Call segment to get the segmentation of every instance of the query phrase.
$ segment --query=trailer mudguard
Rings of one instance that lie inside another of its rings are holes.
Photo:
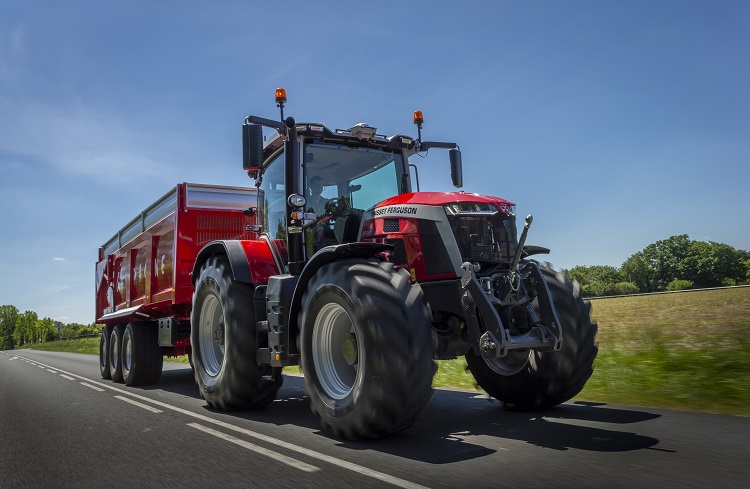
[[[192,282],[195,286],[202,267],[210,257],[219,254],[227,256],[229,261],[232,275],[234,280],[239,282],[258,285],[267,283],[270,276],[281,273],[271,251],[269,243],[263,240],[219,240],[208,243],[201,249],[196,258],[192,273]]]

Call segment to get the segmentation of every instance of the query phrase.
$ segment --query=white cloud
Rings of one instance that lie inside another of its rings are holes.
[[[159,180],[173,174],[174,167],[164,163],[158,155],[158,148],[154,148],[154,129],[143,126],[143,120],[128,125],[126,121],[105,112],[75,105],[77,98],[72,95],[65,103],[52,105],[47,102],[34,102],[27,97],[18,97],[13,94],[27,76],[24,72],[24,60],[28,54],[26,46],[26,29],[22,24],[0,33],[0,114],[4,114],[0,121],[0,152],[6,153],[3,165],[17,166],[21,162],[54,166],[65,173],[90,177],[100,181],[110,181],[114,178],[121,182],[128,182],[144,178]],[[149,121],[149,113],[141,118]]]
[[[146,128],[127,126],[114,117],[101,115],[85,109],[67,111],[60,108],[49,108],[36,105],[16,106],[8,101],[0,100],[0,111],[11,116],[0,122],[0,150],[55,166],[66,173],[78,174],[109,182],[114,178],[120,181],[132,181],[144,178],[172,180],[175,173],[175,167],[157,157],[157,149],[149,147],[153,134]]]
[[[63,257],[53,257],[52,260],[55,261],[65,261],[65,258]]]

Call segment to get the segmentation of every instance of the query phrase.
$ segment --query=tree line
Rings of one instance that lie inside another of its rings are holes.
[[[99,333],[100,327],[95,324],[85,325],[77,323],[71,323],[65,324],[57,322],[50,318],[39,318],[36,312],[30,311],[20,312],[14,305],[2,305],[0,309],[0,350],[10,350],[31,343],[45,342],[55,340],[59,338],[70,338]]]
[[[569,278],[576,280],[581,284],[584,297],[593,297],[667,291],[672,291],[725,286],[750,285],[750,252],[736,249],[728,245],[721,243],[691,240],[686,233],[653,243],[631,256],[618,268],[610,266],[578,266],[566,271]]]

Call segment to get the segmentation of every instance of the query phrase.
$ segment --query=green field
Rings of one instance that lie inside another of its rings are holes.
[[[591,401],[660,407],[750,416],[750,287],[592,300],[592,317],[599,325],[598,343],[599,351],[593,375],[576,399]],[[465,362],[461,360],[442,362],[434,385],[450,387],[473,386],[473,379],[464,370]]]
[[[596,370],[579,397],[590,400],[746,415],[750,415],[750,287],[741,288],[594,300],[592,315],[599,324],[599,342],[600,352],[595,364]]]
[[[750,288],[741,288],[592,300],[592,317],[599,325],[599,351],[593,375],[577,399],[583,400],[745,415],[750,415]],[[474,389],[474,379],[465,370],[465,360],[440,361],[433,385],[443,387]],[[98,338],[46,343],[36,349],[98,354]],[[286,372],[299,372],[298,367],[289,367]],[[177,360],[187,362],[186,356]]]

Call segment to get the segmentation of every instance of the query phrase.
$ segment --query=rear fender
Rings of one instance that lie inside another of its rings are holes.
[[[228,258],[233,279],[239,282],[258,285],[268,283],[268,277],[281,273],[271,251],[269,242],[261,240],[220,240],[211,242],[203,247],[196,258],[192,274],[192,282],[195,286],[202,267],[209,258],[216,255],[223,255]]]

